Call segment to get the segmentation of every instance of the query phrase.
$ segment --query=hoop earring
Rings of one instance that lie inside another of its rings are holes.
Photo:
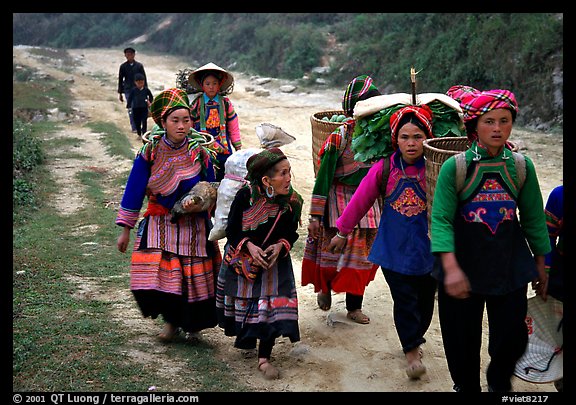
[[[274,197],[274,188],[270,185],[266,187],[265,192],[268,198],[270,198]],[[271,191],[268,190],[271,189]]]

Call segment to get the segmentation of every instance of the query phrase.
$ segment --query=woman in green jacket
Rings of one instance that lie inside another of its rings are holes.
[[[533,162],[525,155],[525,176],[519,175],[515,162],[517,158],[507,145],[518,110],[516,99],[511,91],[501,89],[482,91],[466,86],[455,86],[448,91],[449,95],[459,101],[462,108],[468,137],[471,145],[465,152],[466,176],[462,190],[456,187],[456,157],[451,157],[442,166],[438,176],[432,208],[431,225],[431,250],[440,259],[434,275],[439,280],[438,301],[439,317],[445,353],[455,392],[480,392],[480,358],[483,315],[485,308],[488,316],[490,361],[486,373],[488,391],[506,392],[511,390],[511,379],[517,361],[525,351],[528,335],[525,319],[527,311],[527,286],[531,281],[534,291],[545,298],[547,280],[544,259],[550,248],[541,192]],[[526,177],[521,188],[519,177]]]

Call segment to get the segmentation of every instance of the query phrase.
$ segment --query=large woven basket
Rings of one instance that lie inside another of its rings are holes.
[[[426,178],[426,188],[428,223],[430,225],[432,205],[437,180],[440,169],[443,163],[450,157],[460,152],[467,150],[470,144],[466,136],[460,137],[447,137],[428,139],[423,142],[424,150]],[[518,151],[518,147],[512,142],[510,142],[513,151]]]
[[[439,172],[442,165],[448,158],[458,153],[466,150],[469,146],[469,142],[467,137],[446,137],[427,139],[423,142],[424,149],[426,181],[427,214],[430,227],[432,206],[434,193]]]
[[[323,117],[331,117],[335,114],[343,115],[345,111],[339,110],[341,111],[328,111],[318,112],[311,115],[312,139],[312,155],[315,177],[319,168],[318,161],[318,154],[324,142],[333,131],[343,124],[342,122],[331,122],[322,120]]]

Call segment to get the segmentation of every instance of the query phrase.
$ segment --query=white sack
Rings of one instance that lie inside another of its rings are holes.
[[[217,200],[214,221],[214,226],[210,232],[208,240],[213,241],[220,240],[226,236],[225,232],[228,221],[228,216],[231,204],[234,199],[237,192],[248,182],[243,179],[247,176],[246,162],[251,156],[262,151],[264,149],[252,148],[238,150],[229,156],[225,164],[225,176],[221,181],[217,191]]]

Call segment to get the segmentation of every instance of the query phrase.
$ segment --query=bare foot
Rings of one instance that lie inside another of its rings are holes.
[[[324,311],[328,311],[331,307],[331,293],[330,291],[327,293],[319,292],[317,295],[317,303],[320,309]]]
[[[173,325],[169,323],[165,323],[163,330],[158,336],[158,339],[162,342],[163,342],[167,343],[172,341],[176,335],[177,333],[177,328],[173,326]]]
[[[410,379],[418,379],[426,372],[426,368],[422,362],[423,352],[421,348],[417,347],[408,352],[404,353],[408,363],[408,365],[406,369],[406,373]]]
[[[279,373],[278,369],[271,364],[268,360],[269,359],[259,359],[259,361],[258,368],[263,375],[265,379],[269,380],[278,379],[279,377]]]

